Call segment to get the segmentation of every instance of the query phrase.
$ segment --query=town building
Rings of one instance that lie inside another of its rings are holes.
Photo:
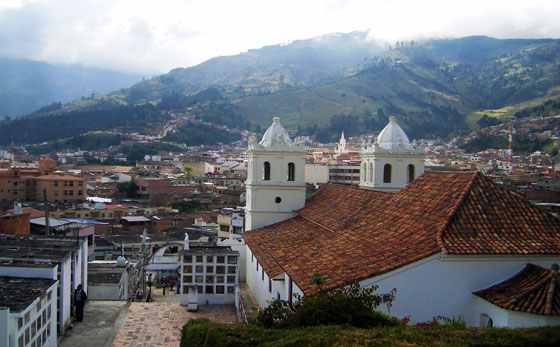
[[[51,279],[57,281],[56,301],[58,318],[57,322],[59,334],[63,334],[71,322],[72,304],[72,292],[79,284],[83,284],[84,290],[88,291],[87,282],[87,239],[83,237],[48,236],[10,235],[0,235],[0,276],[39,278]]]
[[[57,317],[56,313],[57,281],[50,279],[7,277],[1,276],[0,281],[0,346],[57,346]]]
[[[191,244],[187,235],[184,241],[183,250],[179,252],[180,263],[181,295],[181,305],[188,306],[189,310],[196,310],[200,305],[217,304],[234,304],[238,290],[239,276],[239,265],[240,255],[238,251],[233,250],[227,246],[218,246],[215,242]]]
[[[489,287],[512,276],[528,263],[544,266],[560,261],[560,221],[512,193],[505,190],[480,173],[471,171],[435,171],[422,174],[423,153],[412,146],[393,118],[372,146],[364,146],[362,164],[373,176],[363,176],[361,188],[330,184],[324,185],[300,207],[278,219],[274,210],[259,211],[259,224],[249,224],[243,236],[246,243],[246,273],[247,283],[260,306],[265,308],[273,299],[294,300],[294,294],[308,295],[316,290],[311,281],[316,274],[323,278],[323,287],[337,287],[356,280],[363,287],[379,286],[379,293],[389,293],[396,288],[396,296],[391,308],[391,314],[398,317],[410,316],[413,323],[431,320],[435,316],[457,317],[462,315],[469,326],[487,325],[486,315],[498,323],[505,321],[491,316],[495,314],[477,303],[477,296],[473,293]],[[290,146],[285,152],[279,148],[271,155],[262,154],[257,161],[249,162],[249,173],[258,173],[265,161],[284,162],[293,156]],[[280,181],[268,189],[267,196],[281,196],[292,187]],[[382,177],[387,176],[386,164],[391,166],[391,180],[384,182]],[[276,175],[282,175],[283,166],[275,166]],[[252,211],[248,201],[247,212],[249,222]],[[284,137],[288,134],[278,131],[276,137]]]

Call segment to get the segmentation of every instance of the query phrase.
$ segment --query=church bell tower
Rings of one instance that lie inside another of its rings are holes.
[[[417,148],[409,142],[407,135],[397,123],[395,117],[390,117],[390,122],[381,132],[373,144],[362,143],[361,158],[360,181],[360,187],[369,188],[376,190],[391,192],[396,192],[403,188],[423,173],[424,173],[424,165],[425,153],[422,148]]]
[[[293,143],[287,132],[281,124],[279,118],[275,117],[272,124],[266,131],[261,141],[257,143],[256,138],[253,134],[249,140],[248,149],[248,175],[246,183],[246,231],[252,230],[288,219],[295,216],[294,212],[304,207],[306,186],[305,181],[305,150],[303,140],[297,137]]]

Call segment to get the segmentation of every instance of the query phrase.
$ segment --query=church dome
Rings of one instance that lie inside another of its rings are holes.
[[[385,150],[392,151],[398,148],[398,147],[401,142],[403,147],[408,150],[414,151],[414,148],[411,144],[406,134],[400,126],[396,122],[396,117],[390,117],[390,121],[388,125],[381,131],[377,139],[379,146]]]
[[[259,144],[264,147],[289,147],[293,149],[294,145],[288,133],[285,129],[280,123],[280,117],[274,117],[272,125],[267,129],[262,139]]]

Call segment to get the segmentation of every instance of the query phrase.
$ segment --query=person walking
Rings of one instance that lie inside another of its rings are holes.
[[[87,296],[83,288],[82,284],[79,284],[76,289],[74,293],[75,316],[76,321],[81,322],[83,321],[83,312],[85,301],[87,300]]]

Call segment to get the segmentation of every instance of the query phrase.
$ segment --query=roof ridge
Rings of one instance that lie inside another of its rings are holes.
[[[547,315],[552,315],[552,308],[555,294],[556,290],[557,284],[558,271],[553,269],[550,270],[552,276],[550,280],[549,281],[549,287],[547,292],[545,301],[544,314]]]
[[[470,181],[466,186],[464,190],[461,194],[462,194],[461,198],[457,200],[457,202],[453,208],[453,213],[450,214],[445,223],[444,227],[439,230],[436,236],[438,245],[442,252],[448,252],[446,248],[443,241],[443,234],[451,222],[456,213],[458,209],[466,199],[467,195],[474,183],[477,177],[481,177],[481,175],[478,171],[468,172],[470,173],[474,173]]]

